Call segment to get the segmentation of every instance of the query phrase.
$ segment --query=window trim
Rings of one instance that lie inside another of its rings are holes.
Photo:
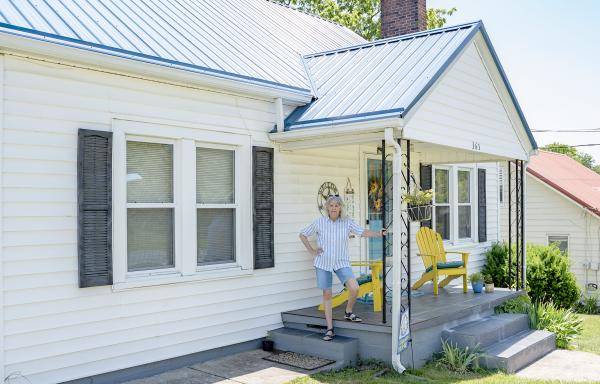
[[[202,281],[246,275],[252,273],[253,265],[252,242],[252,150],[251,135],[247,133],[220,132],[201,128],[188,128],[152,123],[113,119],[113,255],[113,291],[155,285]],[[126,144],[127,140],[174,143],[174,201],[176,205],[174,215],[174,268],[127,272],[127,204]],[[221,149],[235,149],[235,197],[237,205],[236,212],[236,263],[197,266],[196,198],[196,155],[195,151],[197,146]]]
[[[477,221],[477,210],[478,192],[475,181],[475,175],[477,168],[476,164],[452,164],[448,165],[432,165],[432,187],[435,192],[435,173],[436,169],[445,169],[449,171],[449,204],[439,204],[443,206],[450,206],[450,218],[449,239],[443,241],[445,246],[451,247],[458,245],[467,245],[477,243],[478,234]],[[460,205],[465,206],[469,205],[471,208],[471,236],[466,238],[459,238],[458,215],[458,208]],[[468,170],[470,173],[470,203],[458,203],[458,170]],[[436,215],[436,209],[434,208],[432,214],[432,226],[435,231]],[[439,205],[434,202],[434,207]]]

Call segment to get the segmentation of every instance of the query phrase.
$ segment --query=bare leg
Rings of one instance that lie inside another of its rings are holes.
[[[323,290],[323,297],[324,311],[327,325],[327,329],[333,329],[332,318],[332,293],[331,289],[327,289]]]
[[[359,286],[356,280],[357,279],[352,278],[352,279],[347,280],[345,284],[346,288],[348,291],[348,299],[346,307],[346,312],[349,313],[353,311],[353,307],[356,301],[358,292],[359,290]]]

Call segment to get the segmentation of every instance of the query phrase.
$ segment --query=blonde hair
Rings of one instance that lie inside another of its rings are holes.
[[[329,209],[329,205],[333,203],[337,203],[340,207],[340,213],[339,217],[344,219],[344,211],[345,211],[344,207],[344,203],[341,197],[333,195],[328,197],[325,203],[326,213],[327,211],[327,216],[330,217]]]

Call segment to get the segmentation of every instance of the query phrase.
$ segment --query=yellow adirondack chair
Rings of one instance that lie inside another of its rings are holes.
[[[433,281],[433,287],[434,295],[438,295],[438,287],[443,288],[451,281],[462,276],[463,280],[463,291],[467,293],[467,265],[470,252],[446,252],[440,234],[427,227],[421,227],[417,233],[416,238],[419,251],[418,255],[422,258],[423,263],[426,269],[421,278],[413,285],[412,289],[418,289],[427,281]],[[463,261],[452,261],[448,262],[446,258],[446,254],[460,254]],[[448,277],[438,283],[438,275],[444,275]]]
[[[371,281],[366,282],[359,285],[359,291],[357,297],[361,297],[369,293],[373,292],[373,302],[374,312],[382,312],[382,284],[380,276],[382,269],[382,261],[376,261],[374,262],[352,262],[351,266],[369,266],[371,269]],[[348,300],[348,292],[345,288],[342,292],[332,297],[332,308],[338,307]],[[318,308],[321,311],[325,310],[322,303]]]

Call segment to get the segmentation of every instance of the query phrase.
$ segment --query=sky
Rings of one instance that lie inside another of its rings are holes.
[[[531,129],[536,130],[568,130],[600,128],[600,0],[427,0],[427,8],[458,8],[457,12],[447,19],[447,26],[473,21],[482,20]],[[600,144],[600,131],[592,133],[533,133],[539,147],[557,141],[571,145],[595,143]],[[600,150],[600,146],[577,148],[594,156],[596,164],[600,164]]]

